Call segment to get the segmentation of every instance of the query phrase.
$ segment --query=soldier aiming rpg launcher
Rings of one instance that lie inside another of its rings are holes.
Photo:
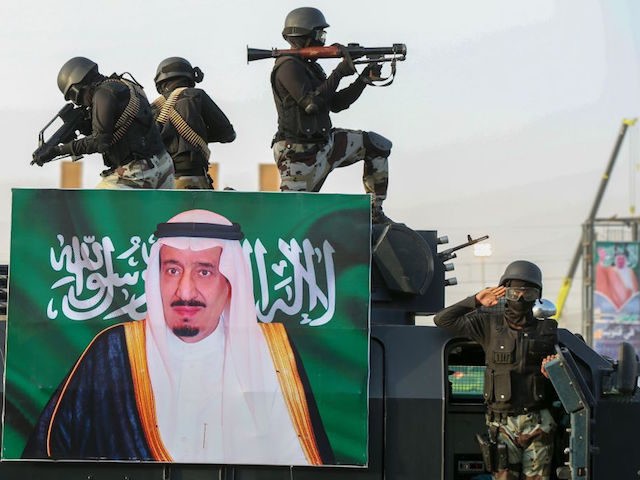
[[[344,57],[348,55],[354,64],[378,64],[390,61],[391,69],[390,81],[383,86],[390,84],[395,74],[396,62],[406,60],[407,49],[406,45],[400,43],[394,44],[390,47],[363,47],[356,43],[351,43],[346,46],[339,45],[306,47],[297,49],[272,49],[268,50],[251,48],[247,47],[247,62],[252,61],[289,55],[297,56],[305,59],[336,58]],[[385,78],[380,78],[375,81],[387,80]]]
[[[87,135],[91,133],[91,120],[89,110],[85,107],[76,107],[71,103],[67,103],[44,127],[39,133],[38,138],[38,148],[33,152],[32,157],[31,165],[37,164],[41,166],[49,160],[42,160],[42,154],[51,147],[70,142],[78,137],[78,132]],[[48,140],[44,141],[44,132],[55,122],[58,117],[64,122],[51,136]],[[72,156],[73,161],[79,160],[83,156]],[[63,158],[70,155],[62,155],[55,158],[58,159]]]

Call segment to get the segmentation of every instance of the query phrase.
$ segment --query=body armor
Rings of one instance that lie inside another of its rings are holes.
[[[486,347],[486,364],[484,388],[484,398],[490,411],[496,413],[519,414],[531,410],[538,410],[548,407],[553,397],[550,382],[544,378],[540,371],[542,359],[549,355],[554,354],[557,341],[557,322],[551,319],[537,320],[520,330],[510,329],[503,317],[497,315],[489,321],[491,329],[489,343]]]
[[[292,56],[284,56],[277,59],[271,75],[271,80],[278,117],[278,130],[275,141],[285,140],[297,143],[319,143],[326,142],[331,131],[332,126],[329,114],[329,108],[325,101],[316,102],[317,108],[313,114],[306,113],[304,108],[295,101],[288,93],[282,96],[276,84],[276,73],[278,69],[284,62],[291,61],[300,62],[305,68],[305,74],[315,90],[326,80],[326,75],[320,66],[314,63],[307,62]],[[311,104],[314,100],[310,99],[307,105]]]
[[[116,122],[113,141],[103,153],[105,166],[113,168],[126,164],[135,159],[146,159],[163,151],[163,146],[160,135],[155,125],[151,109],[144,93],[140,87],[132,82],[120,78],[116,76],[108,79],[100,84],[98,88],[108,89],[117,100],[120,113]]]

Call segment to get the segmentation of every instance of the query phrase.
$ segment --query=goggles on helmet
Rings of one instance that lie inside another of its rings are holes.
[[[77,105],[78,105],[82,95],[83,88],[84,87],[79,84],[75,84],[70,87],[65,96],[65,100],[70,100]]]
[[[539,298],[540,294],[540,289],[533,287],[507,287],[505,293],[505,298],[510,301],[518,301],[521,297],[525,302],[530,302],[534,301]]]
[[[311,36],[313,41],[316,45],[320,45],[324,46],[326,41],[327,32],[325,30],[321,29],[314,29],[312,32]]]

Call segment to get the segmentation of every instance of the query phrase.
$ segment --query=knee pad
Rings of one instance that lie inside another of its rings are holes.
[[[392,145],[391,141],[383,136],[374,132],[364,132],[363,137],[363,144],[367,151],[369,153],[374,156],[388,157],[390,153]]]

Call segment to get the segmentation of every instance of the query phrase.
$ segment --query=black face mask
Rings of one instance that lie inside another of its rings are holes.
[[[155,85],[159,94],[163,95],[167,95],[177,88],[184,87],[188,87],[192,88],[195,86],[195,82],[188,77],[184,76],[185,77],[178,77],[163,81]]]
[[[531,313],[535,302],[525,302],[522,298],[518,301],[507,301],[504,315],[507,322],[517,327],[522,327],[528,323],[532,317]]]
[[[517,300],[507,300],[506,303],[504,316],[507,322],[516,328],[522,328],[533,319],[532,310],[536,300],[527,302],[521,297]],[[512,280],[508,282],[508,287],[521,287],[534,286],[522,281],[516,280]]]

